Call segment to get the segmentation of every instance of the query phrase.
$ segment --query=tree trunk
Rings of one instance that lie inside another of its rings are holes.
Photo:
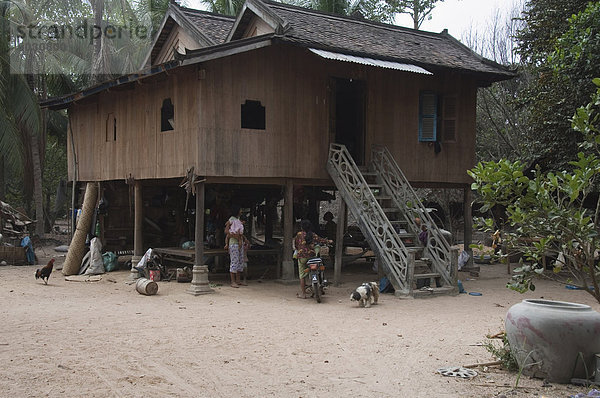
[[[38,236],[43,236],[44,232],[44,220],[42,182],[42,168],[40,158],[40,150],[38,137],[31,133],[31,147],[33,168],[34,190],[34,198],[36,219],[37,221],[35,231]]]
[[[102,76],[105,72],[104,62],[102,58],[102,46],[104,38],[102,34],[98,38],[94,40],[94,50],[92,61],[92,79],[93,83],[98,83],[102,80]],[[102,27],[103,16],[104,10],[104,0],[94,0],[92,4],[94,20],[94,24],[99,27]]]
[[[0,155],[0,200],[5,201],[6,193],[5,182],[6,184],[5,177],[5,159],[4,155]]]
[[[413,3],[413,11],[412,15],[413,19],[413,28],[416,30],[420,29],[419,28],[419,18],[420,14],[419,5],[419,0],[414,0]]]

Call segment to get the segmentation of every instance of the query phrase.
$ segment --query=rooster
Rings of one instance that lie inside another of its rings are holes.
[[[37,269],[35,274],[35,278],[38,279],[38,278],[42,278],[42,279],[46,285],[49,277],[53,269],[53,265],[55,261],[55,259],[51,259],[48,263],[47,265],[40,269]]]

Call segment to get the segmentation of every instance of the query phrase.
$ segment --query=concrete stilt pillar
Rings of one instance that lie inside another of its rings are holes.
[[[204,206],[205,186],[203,181],[200,182],[196,183],[196,207],[195,211],[196,215],[195,222],[195,264],[193,267],[193,276],[191,285],[186,291],[186,292],[195,296],[211,293],[215,291],[209,287],[208,268],[204,263]]]
[[[196,296],[204,294],[214,293],[214,291],[209,285],[208,272],[208,267],[204,265],[193,265],[193,278],[190,287],[185,292]]]

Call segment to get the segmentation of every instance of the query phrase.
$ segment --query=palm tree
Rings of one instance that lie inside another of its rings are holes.
[[[42,128],[42,120],[41,113],[36,97],[22,74],[11,73],[9,37],[7,33],[11,22],[8,17],[10,6],[24,7],[24,3],[13,0],[0,2],[0,30],[3,34],[0,43],[0,151],[3,155],[2,163],[6,162],[24,171],[31,171],[33,176],[32,189],[35,200],[36,216],[38,220],[36,227],[36,233],[43,234],[43,206],[41,188],[42,174],[40,152],[40,132]],[[2,176],[2,183],[4,186],[4,176]]]
[[[208,11],[220,14],[234,16],[238,14],[242,8],[245,0],[201,0],[201,3],[207,7]]]
[[[52,117],[40,110],[36,100],[43,100],[52,95],[61,95],[81,89],[99,81],[137,70],[150,42],[149,36],[145,44],[135,35],[125,35],[121,41],[104,40],[104,35],[92,45],[84,39],[63,37],[52,43],[57,45],[58,49],[44,52],[28,48],[24,40],[4,39],[0,45],[1,49],[0,105],[6,105],[0,107],[0,149],[11,156],[5,160],[12,167],[17,167],[24,176],[23,193],[26,198],[34,198],[36,217],[38,221],[37,233],[42,234],[44,227],[44,206],[42,184],[47,128],[57,125],[65,126],[65,115],[52,112]],[[152,0],[152,7],[149,11],[138,4],[135,9],[128,1],[114,0],[94,0],[89,3],[83,1],[77,5],[59,0],[45,0],[36,3],[36,8],[29,7],[28,0],[0,0],[3,32],[20,27],[61,24],[75,26],[85,19],[100,26],[112,25],[125,26],[162,18],[170,0]],[[8,74],[10,66],[22,70],[21,74]],[[4,164],[4,158],[0,158],[0,173]],[[151,31],[149,21],[145,26]],[[0,178],[0,186],[5,186]]]

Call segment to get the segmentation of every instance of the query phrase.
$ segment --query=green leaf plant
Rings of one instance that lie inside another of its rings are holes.
[[[503,214],[501,224],[493,217],[476,220],[475,224],[478,229],[485,231],[502,228],[504,247],[500,255],[507,257],[513,252],[520,253],[520,264],[507,287],[520,292],[535,289],[534,278],[543,275],[566,282],[563,274],[568,273],[568,279],[600,301],[598,254],[600,250],[599,228],[600,222],[600,199],[598,184],[600,173],[600,79],[593,79],[596,89],[589,104],[578,109],[571,120],[573,128],[585,137],[576,158],[569,163],[572,168],[568,171],[542,173],[539,168],[529,173],[523,173],[524,165],[518,161],[501,160],[496,162],[481,162],[468,172],[474,181],[472,187],[482,205],[482,211],[501,209]],[[544,272],[547,265],[544,260],[548,254],[557,258],[552,272]]]

